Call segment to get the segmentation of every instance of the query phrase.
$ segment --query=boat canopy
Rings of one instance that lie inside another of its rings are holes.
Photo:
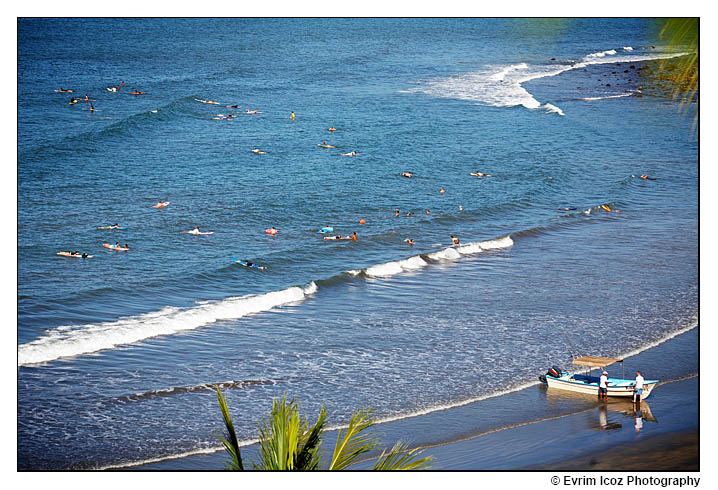
[[[594,356],[583,356],[574,360],[572,364],[591,367],[605,367],[611,364],[618,362],[623,362],[623,359],[611,358],[600,357]]]

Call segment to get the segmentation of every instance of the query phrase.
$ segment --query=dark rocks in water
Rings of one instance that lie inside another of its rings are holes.
[[[628,73],[630,71],[628,70],[624,70],[624,73]]]
[[[617,74],[617,72],[615,71],[613,71],[612,74]]]
[[[631,69],[635,69],[635,65],[631,65],[630,68]]]
[[[609,87],[612,85],[609,83],[607,83],[606,86]]]
[[[556,58],[551,58],[550,61],[556,61]]]

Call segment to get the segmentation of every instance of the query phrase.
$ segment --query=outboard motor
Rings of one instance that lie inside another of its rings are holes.
[[[562,371],[559,367],[553,366],[548,370],[547,375],[549,375],[555,378],[559,378],[561,375]]]
[[[549,376],[555,378],[559,378],[561,375],[562,371],[559,367],[553,366],[547,371],[546,375],[541,375],[539,376],[539,380],[544,383],[546,383],[546,377]]]

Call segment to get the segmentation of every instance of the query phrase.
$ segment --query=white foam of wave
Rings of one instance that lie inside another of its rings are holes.
[[[629,46],[628,46],[621,48],[625,51],[633,51],[633,48]]]
[[[480,242],[481,247],[485,250],[489,250],[505,248],[512,246],[514,243],[509,234],[505,236],[497,239]]]
[[[489,79],[495,81],[504,81],[507,76],[512,72],[519,70],[523,70],[528,69],[528,65],[525,63],[521,63],[516,65],[511,65],[489,76]]]
[[[544,108],[546,112],[564,114],[559,108],[550,104],[542,104],[522,86],[526,82],[540,78],[556,76],[566,71],[583,68],[594,64],[617,63],[630,63],[684,56],[688,53],[669,53],[629,54],[632,50],[624,49],[621,55],[614,49],[607,50],[589,54],[577,62],[565,65],[531,65],[524,63],[502,66],[487,67],[479,71],[425,81],[416,87],[401,91],[407,93],[422,93],[435,97],[465,100],[496,107],[510,107],[521,106],[531,109]]]
[[[629,93],[614,95],[598,97],[590,97],[580,98],[580,100],[589,101],[602,100],[604,99],[619,98],[631,96],[634,94],[632,93],[633,92]]]
[[[460,258],[461,254],[453,247],[450,247],[445,249],[435,252],[428,254],[428,257],[434,260],[454,260]]]
[[[670,333],[659,339],[644,346],[617,357],[624,359],[632,357],[642,352],[657,346],[675,337],[685,333],[698,327],[699,323],[697,316],[693,316],[684,327],[674,332]]]
[[[141,341],[153,337],[172,334],[205,326],[220,320],[234,319],[269,310],[276,307],[301,301],[318,290],[316,284],[312,281],[307,287],[295,287],[263,294],[229,298],[219,301],[199,303],[195,306],[187,308],[166,307],[156,311],[120,319],[114,322],[68,326],[63,326],[50,330],[46,335],[35,340],[18,346],[18,366],[52,361],[57,359],[95,352]]]
[[[484,251],[479,242],[474,242],[470,243],[454,248],[454,249],[462,255],[467,255],[472,254],[479,253]]]
[[[345,271],[345,272],[353,277],[355,277],[359,275],[362,271],[360,270],[347,270],[349,271]]]
[[[366,271],[366,275],[374,277],[388,277],[409,270],[416,270],[424,267],[428,264],[419,256],[414,256],[407,259],[398,261],[394,261],[369,267]]]
[[[602,58],[606,56],[607,55],[612,55],[616,54],[616,50],[612,49],[611,50],[607,50],[590,54],[584,57],[584,60],[592,60],[596,58]]]
[[[549,103],[547,103],[541,106],[541,107],[545,109],[547,113],[556,113],[562,116],[565,116],[564,112],[558,107],[555,106]]]

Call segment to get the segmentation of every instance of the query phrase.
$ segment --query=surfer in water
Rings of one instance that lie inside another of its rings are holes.
[[[459,238],[455,237],[452,234],[451,237],[452,245],[459,245]]]

